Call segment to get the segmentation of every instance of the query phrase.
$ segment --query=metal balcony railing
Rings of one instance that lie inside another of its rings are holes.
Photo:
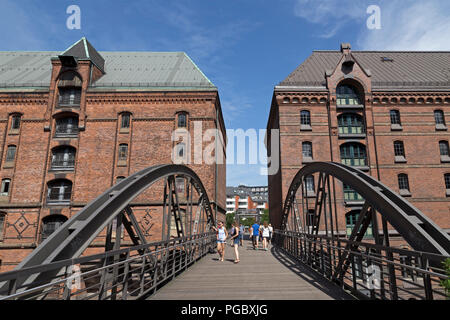
[[[75,159],[70,159],[68,160],[53,160],[51,163],[51,169],[64,169],[69,170],[74,169],[75,163]]]
[[[56,127],[55,132],[55,136],[63,137],[70,136],[77,136],[79,131],[78,128],[78,124],[74,125],[76,124],[67,125],[69,124],[57,124]]]
[[[71,190],[69,191],[59,192],[59,190],[55,191],[52,191],[48,194],[47,199],[47,203],[66,203],[70,202],[71,196]]]

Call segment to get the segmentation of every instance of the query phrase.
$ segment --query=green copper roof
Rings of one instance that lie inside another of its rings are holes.
[[[0,52],[0,88],[7,88],[11,87],[22,88],[49,87],[52,66],[51,58],[61,55],[73,55],[79,59],[89,59],[106,73],[97,81],[90,86],[94,88],[136,88],[156,90],[179,90],[183,89],[194,90],[218,90],[213,84],[184,52],[97,52],[86,39],[82,39],[63,52],[26,52],[22,51],[6,52]]]

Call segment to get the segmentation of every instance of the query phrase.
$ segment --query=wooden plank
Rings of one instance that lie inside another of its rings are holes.
[[[248,300],[264,300],[268,299],[277,300],[291,299],[296,300],[310,299],[315,300],[329,300],[334,299],[341,300],[353,298],[338,287],[301,264],[297,263],[274,246],[269,251],[253,250],[250,241],[244,241],[244,246],[239,248],[241,262],[234,265],[234,248],[226,246],[225,262],[219,261],[218,254],[211,254],[207,256],[158,291],[148,299],[155,300],[215,300],[219,299]]]

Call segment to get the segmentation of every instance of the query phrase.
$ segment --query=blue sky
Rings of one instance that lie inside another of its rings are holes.
[[[351,42],[353,50],[450,50],[450,1],[446,0],[381,0],[210,0],[164,0],[116,1],[110,0],[70,1],[0,0],[0,50],[63,50],[85,35],[98,51],[185,51],[214,84],[218,87],[227,129],[265,129],[274,86],[281,81],[316,49],[339,49],[340,42]],[[227,165],[227,185],[247,184],[254,185],[267,185],[267,177],[259,174],[261,165]],[[66,28],[66,8],[73,3],[81,8],[81,30],[70,30]],[[381,30],[369,30],[365,22],[369,16],[366,12],[369,5],[378,5],[381,10]]]

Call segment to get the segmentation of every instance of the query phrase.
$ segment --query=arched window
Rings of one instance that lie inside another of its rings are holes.
[[[312,160],[313,156],[312,147],[312,143],[307,141],[306,142],[302,142],[302,152],[303,160]]]
[[[337,105],[361,105],[362,103],[360,96],[358,93],[358,91],[354,86],[346,84],[340,84],[336,89],[337,101]]]
[[[18,131],[20,129],[21,119],[21,115],[17,114],[13,114],[11,118],[11,131]]]
[[[366,148],[363,144],[355,143],[346,143],[340,146],[340,150],[341,162],[346,165],[353,166],[367,166],[367,159]]]
[[[121,124],[120,128],[123,132],[125,130],[129,130],[130,127],[131,117],[130,113],[122,113],[121,116]]]
[[[11,180],[9,179],[3,179],[1,185],[0,196],[8,196],[10,191]]]
[[[361,134],[365,133],[364,125],[363,123],[363,119],[360,115],[352,113],[345,113],[338,116],[338,118],[339,134]]]
[[[74,147],[68,146],[59,146],[61,147],[57,147],[52,150],[52,156],[51,167],[52,169],[61,170],[69,170],[74,168],[75,162],[76,149]]]
[[[54,180],[49,182],[48,185],[47,202],[50,203],[66,203],[70,202],[71,196],[72,186],[72,182],[68,180],[62,179],[58,179],[60,180]]]
[[[76,116],[67,116],[65,117],[58,118],[56,119],[55,132],[55,136],[58,137],[64,137],[77,136],[78,134],[78,117]]]
[[[182,112],[184,113],[180,113],[178,114],[178,118],[177,127],[180,128],[186,128],[187,126],[187,117],[186,113]]]
[[[439,145],[440,153],[441,156],[449,156],[449,143],[446,141],[439,141]]]
[[[6,156],[6,162],[14,162],[16,153],[16,146],[14,145],[10,145],[9,147],[8,145]]]
[[[359,218],[360,214],[360,210],[352,210],[345,215],[346,221],[346,233],[348,237],[350,236]],[[372,223],[373,222],[371,222],[365,233],[364,238],[370,238],[373,236]]]
[[[68,220],[67,217],[63,216],[64,215],[54,214],[56,215],[51,215],[46,217],[42,219],[42,223],[41,240],[42,241],[46,240],[49,236],[59,228]]]

